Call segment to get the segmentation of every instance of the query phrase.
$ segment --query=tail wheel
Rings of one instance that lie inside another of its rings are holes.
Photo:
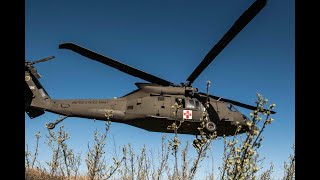
[[[210,132],[214,132],[216,129],[216,124],[210,121],[211,122],[207,122],[205,126],[206,130]]]

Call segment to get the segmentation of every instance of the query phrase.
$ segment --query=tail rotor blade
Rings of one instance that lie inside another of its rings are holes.
[[[55,56],[51,56],[46,58],[45,58],[35,61],[31,62],[30,65],[32,65],[42,62],[48,61],[54,58],[55,58]]]

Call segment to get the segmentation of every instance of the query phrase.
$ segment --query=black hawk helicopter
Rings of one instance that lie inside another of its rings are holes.
[[[205,125],[205,130],[208,132],[216,131],[218,136],[227,135],[233,135],[237,128],[237,125],[242,125],[241,133],[248,131],[248,127],[245,123],[250,120],[233,106],[238,106],[255,111],[256,107],[231,100],[199,92],[197,88],[192,87],[192,84],[202,72],[240,31],[257,15],[266,4],[266,0],[257,0],[243,13],[229,30],[209,52],[195,70],[191,74],[184,83],[176,84],[129,66],[107,57],[72,43],[64,43],[59,45],[59,49],[69,49],[86,57],[119,70],[130,75],[140,78],[151,83],[135,83],[137,89],[122,97],[114,99],[51,99],[41,84],[38,79],[41,77],[33,65],[40,62],[49,61],[54,56],[33,62],[25,61],[25,110],[31,119],[42,115],[46,111],[62,115],[62,118],[46,126],[50,129],[54,128],[56,124],[68,117],[76,117],[123,123],[150,131],[173,133],[173,129],[169,127],[176,121],[183,121],[177,133],[198,135],[200,134],[198,129],[204,112],[208,113],[208,119]],[[172,106],[178,102],[181,106],[174,115]],[[207,106],[205,102],[209,102]]]

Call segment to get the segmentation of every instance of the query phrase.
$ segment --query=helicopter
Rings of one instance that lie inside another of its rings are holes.
[[[218,55],[228,44],[263,8],[266,4],[266,0],[256,0],[237,20],[222,38],[213,47],[190,75],[185,82],[178,84],[174,83],[140,70],[90,50],[71,42],[63,43],[59,45],[59,49],[64,49],[73,51],[92,60],[97,61],[132,76],[139,78],[149,83],[135,83],[137,89],[119,98],[107,99],[52,99],[48,94],[38,79],[41,77],[34,65],[38,63],[48,61],[54,58],[53,56],[32,62],[28,61],[25,62],[25,110],[29,117],[32,119],[42,115],[45,111],[61,115],[61,118],[47,125],[47,129],[52,129],[59,123],[68,117],[75,117],[122,123],[154,132],[160,132],[173,133],[172,124],[177,121],[182,122],[177,133],[184,134],[200,135],[198,128],[203,121],[202,117],[205,112],[209,115],[205,124],[205,131],[209,133],[217,132],[217,136],[229,135],[233,135],[237,129],[238,125],[243,126],[239,133],[249,132],[249,128],[246,123],[251,120],[234,107],[237,106],[255,111],[257,107],[206,93],[198,92],[198,88],[192,87],[192,84],[203,71]],[[172,106],[179,104],[181,108],[173,110]],[[270,111],[271,115],[276,112]]]

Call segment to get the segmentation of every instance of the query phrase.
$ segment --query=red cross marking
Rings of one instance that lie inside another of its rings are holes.
[[[187,118],[185,119],[189,119],[189,116],[193,116],[191,115],[193,114],[188,111],[186,111],[183,115]]]

